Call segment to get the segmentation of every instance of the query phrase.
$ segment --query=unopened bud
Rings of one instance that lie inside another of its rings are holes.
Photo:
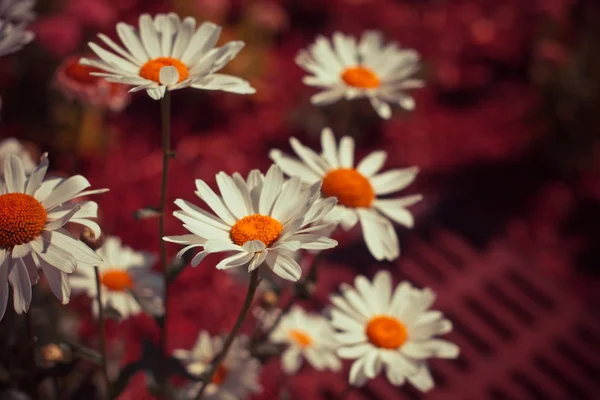
[[[261,297],[261,304],[263,308],[269,309],[274,307],[278,304],[279,298],[279,297],[275,291],[271,290],[264,292]]]
[[[89,247],[93,250],[96,250],[102,246],[103,239],[102,237],[98,238],[96,238],[94,233],[90,228],[86,227],[85,227],[82,232],[80,236],[80,240]]]
[[[53,343],[51,343],[44,346],[40,349],[40,354],[42,363],[47,366],[62,362],[67,362],[70,357],[70,352],[61,346]]]

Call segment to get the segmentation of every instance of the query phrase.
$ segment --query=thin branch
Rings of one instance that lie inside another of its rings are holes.
[[[96,285],[96,289],[97,293],[96,296],[98,304],[99,320],[99,326],[100,332],[99,336],[100,342],[100,351],[102,355],[102,373],[109,399],[112,399],[111,389],[111,385],[108,374],[107,359],[106,347],[105,334],[105,323],[104,308],[102,303],[102,299],[101,280],[100,274],[98,266],[95,266],[94,269],[95,273]]]

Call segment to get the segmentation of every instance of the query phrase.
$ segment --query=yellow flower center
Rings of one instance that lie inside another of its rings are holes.
[[[213,376],[212,381],[213,384],[219,385],[227,378],[228,372],[222,365],[220,365]]]
[[[375,198],[375,194],[369,180],[362,175],[357,170],[346,168],[341,168],[329,171],[322,181],[321,191],[325,197],[336,197],[341,205],[354,208],[359,207],[369,207]]]
[[[101,274],[101,283],[106,287],[114,291],[124,291],[133,288],[134,283],[132,278],[130,274],[123,270],[115,269],[111,269]]]
[[[139,75],[144,78],[155,82],[160,83],[160,70],[164,67],[169,66],[173,66],[177,69],[179,76],[178,83],[188,78],[189,72],[188,67],[183,63],[175,58],[165,57],[160,57],[148,61],[140,68]]]
[[[366,329],[366,334],[370,342],[375,346],[388,349],[396,349],[406,342],[408,336],[406,328],[400,321],[393,317],[382,315],[372,318],[368,323]]]
[[[258,240],[264,243],[266,247],[270,246],[277,240],[283,229],[282,223],[269,216],[254,214],[241,219],[231,228],[230,235],[232,241],[237,245],[241,246],[248,241],[253,241]]]
[[[304,331],[292,329],[293,330],[290,330],[288,334],[290,338],[302,347],[306,347],[311,345],[312,343],[312,338],[307,334]]]
[[[47,214],[43,205],[32,196],[22,193],[7,193],[0,196],[0,248],[9,250],[18,245],[28,243],[40,235],[47,220]]]
[[[356,67],[351,67],[344,70],[341,76],[342,80],[347,84],[354,87],[365,89],[376,88],[380,86],[380,80],[378,76],[374,72],[367,68],[360,66]]]

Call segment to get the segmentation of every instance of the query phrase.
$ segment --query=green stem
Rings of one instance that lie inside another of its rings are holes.
[[[200,400],[206,388],[211,381],[214,375],[226,356],[249,310],[257,288],[260,281],[259,268],[258,268],[251,272],[250,280],[248,290],[242,308],[234,325],[225,342],[221,351],[218,355],[212,362],[209,370],[198,393],[195,398],[195,400]]]
[[[94,268],[95,273],[96,285],[96,299],[98,303],[99,323],[99,327],[100,331],[99,335],[100,345],[100,351],[102,355],[102,373],[109,399],[112,399],[111,390],[111,386],[108,374],[107,359],[106,345],[105,336],[105,322],[104,309],[102,301],[101,279],[99,269],[97,265]]]

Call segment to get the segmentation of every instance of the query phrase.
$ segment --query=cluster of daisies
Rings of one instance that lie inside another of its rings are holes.
[[[358,162],[352,137],[337,138],[327,127],[321,133],[321,152],[315,151],[294,138],[289,141],[295,157],[274,148],[269,154],[273,164],[265,174],[253,169],[248,175],[220,173],[216,175],[217,193],[203,180],[196,180],[196,194],[210,210],[180,198],[174,216],[182,222],[187,234],[163,237],[165,241],[183,245],[176,257],[193,250],[192,267],[213,253],[226,253],[216,268],[258,270],[261,275],[296,282],[304,275],[299,261],[302,251],[320,252],[336,247],[335,232],[360,226],[366,246],[375,259],[391,261],[399,257],[400,249],[394,223],[411,228],[414,220],[408,207],[422,199],[420,195],[388,198],[411,184],[419,171],[415,167],[382,171],[388,154],[377,150]],[[64,228],[70,222],[85,226],[100,238],[96,202],[80,199],[105,190],[87,190],[90,184],[83,176],[46,178],[49,161],[45,154],[37,166],[14,141],[5,141],[0,148],[3,168],[0,195],[0,311],[4,313],[11,285],[15,311],[26,312],[31,301],[31,290],[42,270],[54,294],[66,304],[72,290],[96,297],[98,287],[103,291],[102,304],[94,303],[92,309],[111,308],[124,318],[142,311],[160,314],[164,281],[152,271],[156,257],[124,246],[118,238],[108,236],[95,252]],[[438,311],[430,310],[436,296],[428,289],[419,290],[406,281],[394,287],[390,273],[381,271],[372,280],[358,275],[353,285],[343,284],[322,316],[294,307],[281,318],[263,324],[270,342],[284,346],[281,368],[290,375],[298,371],[304,360],[317,370],[342,370],[342,359],[354,360],[349,371],[349,382],[358,387],[383,372],[392,385],[401,385],[407,381],[425,392],[434,386],[426,364],[430,357],[453,358],[460,352],[454,344],[436,337],[450,331],[453,325]],[[220,72],[241,50],[245,43],[236,40],[217,47],[222,28],[208,21],[197,26],[194,18],[181,19],[173,14],[141,15],[138,28],[122,22],[116,25],[120,44],[103,34],[98,35],[104,46],[89,43],[96,57],[70,58],[58,69],[56,82],[69,96],[119,112],[130,101],[124,85],[134,86],[129,92],[145,91],[152,99],[161,100],[168,91],[189,88],[251,94],[256,90],[244,79]],[[380,32],[365,32],[359,40],[336,32],[331,40],[321,37],[297,55],[296,63],[311,74],[303,79],[306,84],[324,89],[310,100],[317,106],[343,99],[367,98],[379,116],[390,119],[392,103],[411,111],[415,102],[405,91],[422,86],[423,82],[413,77],[419,67],[418,53],[384,41]],[[260,362],[252,356],[246,336],[239,336],[206,387],[206,398],[242,398],[259,391]],[[196,376],[210,369],[214,358],[223,348],[223,338],[202,332],[192,350],[178,349],[173,354]],[[10,34],[23,29],[23,24],[3,21],[0,49],[15,49],[26,41]],[[0,15],[27,15],[33,1],[5,1],[0,2]],[[196,397],[201,385],[194,382],[184,389],[186,396]]]

